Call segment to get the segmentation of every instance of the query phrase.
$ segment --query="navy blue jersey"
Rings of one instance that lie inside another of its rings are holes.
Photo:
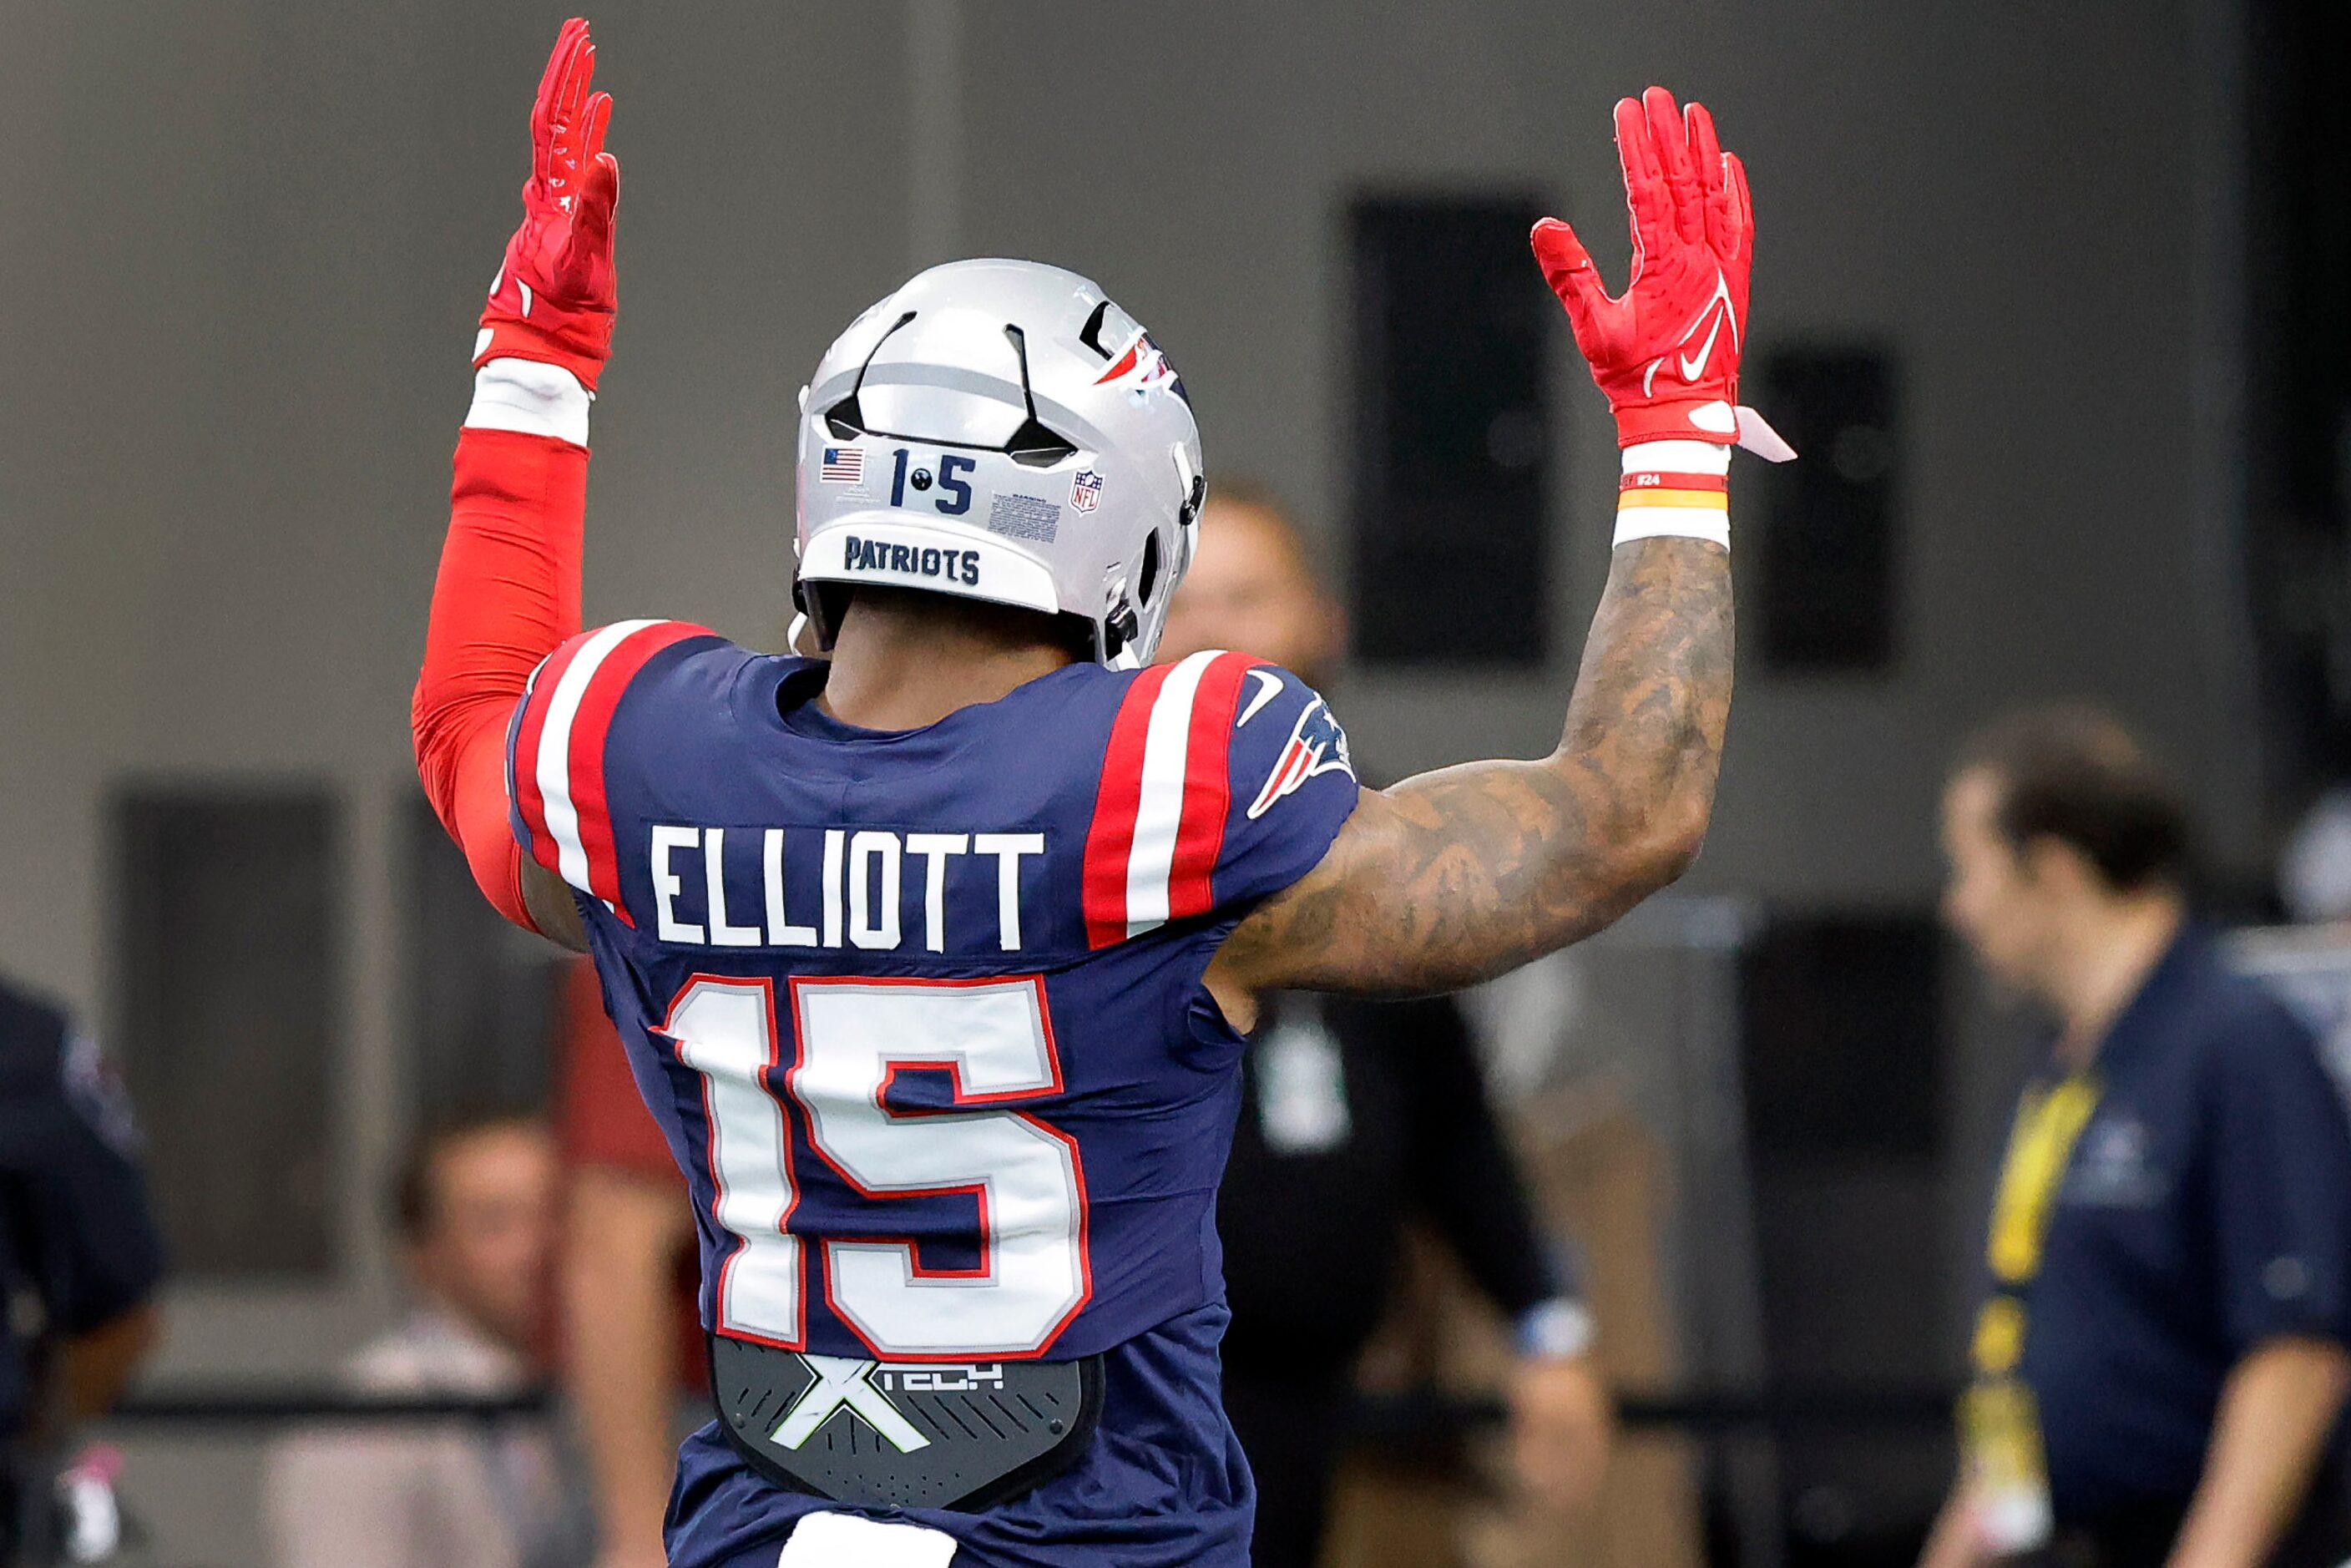
[[[823,664],[755,654],[681,622],[626,622],[574,638],[543,664],[517,713],[510,750],[516,831],[529,852],[574,888],[607,998],[638,1083],[692,1187],[702,1242],[702,1318],[714,1333],[826,1355],[941,1361],[1125,1354],[1190,1370],[1192,1407],[1216,1410],[1213,1347],[1223,1301],[1214,1202],[1237,1112],[1242,1044],[1205,994],[1202,974],[1235,921],[1318,863],[1356,800],[1343,737],[1322,700],[1293,675],[1238,654],[1204,654],[1140,673],[1072,664],[916,731],[880,733],[841,725],[819,708]],[[1167,1382],[1113,1361],[1101,1448],[1121,1446],[1119,1391]],[[1187,1446],[1221,1467],[1230,1443],[1218,1415]]]
[[[0,1290],[28,1290],[39,1298],[49,1333],[68,1336],[89,1332],[145,1301],[161,1281],[164,1260],[136,1155],[137,1135],[119,1082],[90,1037],[75,1031],[63,1013],[0,982]],[[29,1415],[26,1355],[9,1323],[0,1320],[0,1437],[14,1437]]]
[[[2154,1500],[2185,1502],[2201,1476],[2221,1388],[2233,1364],[2266,1339],[2298,1334],[2351,1343],[2351,1125],[2305,1026],[2254,982],[2227,971],[2208,936],[2191,928],[2176,942],[2108,1032],[2091,1069],[2099,1096],[2061,1175],[2030,1302],[2019,1372],[2037,1396],[2053,1504],[2062,1524]]]

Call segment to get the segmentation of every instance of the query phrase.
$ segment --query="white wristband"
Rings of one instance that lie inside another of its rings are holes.
[[[1622,473],[1657,471],[1728,476],[1732,447],[1695,440],[1658,440],[1634,444],[1622,448]]]
[[[559,438],[583,446],[587,444],[591,395],[570,371],[559,366],[514,357],[490,360],[477,370],[474,402],[464,423],[467,427],[500,429]]]
[[[1611,547],[1654,538],[1688,538],[1712,542],[1727,549],[1730,544],[1727,513],[1680,508],[1631,507],[1620,510]]]
[[[1728,549],[1729,542],[1727,499],[1720,505],[1642,505],[1638,490],[1621,494],[1614,545],[1658,537],[1685,537],[1708,540]],[[1634,444],[1622,449],[1623,473],[1703,476],[1716,480],[1727,476],[1730,456],[1729,447],[1700,441],[1664,440]]]

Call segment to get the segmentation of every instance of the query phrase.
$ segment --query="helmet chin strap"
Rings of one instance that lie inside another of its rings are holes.
[[[789,637],[792,652],[797,652],[801,630],[813,631],[818,649],[828,655],[834,647],[849,596],[845,585],[796,579],[791,591],[797,611]]]
[[[1142,624],[1123,573],[1113,577],[1105,586],[1103,612],[1095,620],[1097,661],[1113,669],[1140,668],[1144,652],[1138,646]]]

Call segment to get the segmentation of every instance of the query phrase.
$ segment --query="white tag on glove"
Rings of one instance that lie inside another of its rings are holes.
[[[1777,464],[1794,460],[1799,455],[1753,408],[1740,404],[1735,410],[1738,434],[1737,445],[1767,461]]]

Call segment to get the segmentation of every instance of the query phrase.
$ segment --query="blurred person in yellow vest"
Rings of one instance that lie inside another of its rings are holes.
[[[1924,1552],[1925,1568],[2026,1562],[2085,1568],[2328,1568],[2350,1555],[2338,1423],[2351,1366],[2351,1127],[2305,1026],[2257,984],[2229,970],[2181,891],[2187,817],[2167,781],[2114,720],[2086,710],[2024,714],[1987,733],[1967,749],[1944,794],[1945,916],[1987,970],[2048,1015],[2048,1053],[2021,1097],[1993,1206],[1970,1387],[1961,1405],[1962,1471]]]
[[[588,1561],[590,1536],[559,1448],[540,1418],[504,1417],[321,1428],[286,1438],[268,1456],[264,1489],[266,1523],[277,1568],[553,1568]],[[517,1396],[538,1383],[549,1313],[559,1162],[551,1136],[538,1122],[504,1115],[453,1121],[420,1136],[399,1175],[393,1200],[415,1306],[402,1327],[362,1349],[346,1364],[347,1380],[357,1391],[391,1396]]]

